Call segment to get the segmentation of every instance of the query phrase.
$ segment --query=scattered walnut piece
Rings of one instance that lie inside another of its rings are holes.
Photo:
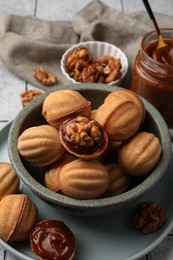
[[[158,230],[163,227],[163,226],[166,222],[166,216],[164,210],[158,206],[157,202],[153,201],[147,201],[137,205],[137,207],[132,218],[132,226],[140,230],[145,234],[150,234],[148,233],[154,232]]]
[[[22,99],[21,101],[23,106],[27,105],[28,103],[34,99],[44,93],[40,92],[42,91],[36,90],[30,89],[32,90],[27,90],[20,93],[21,99]]]
[[[34,76],[38,81],[44,85],[51,86],[49,85],[53,85],[57,83],[57,76],[55,75],[51,72],[42,67],[38,67],[40,68],[37,70],[32,70],[32,72]]]
[[[121,67],[122,69],[121,61],[119,58],[115,58],[111,56],[107,55],[102,55],[99,59],[95,61],[92,55],[88,50],[86,47],[82,46],[81,47],[74,49],[70,55],[68,57],[66,63],[66,67],[68,72],[70,76],[76,80],[76,81],[84,83],[92,82],[99,83],[110,83],[113,81],[117,80],[121,75]]]

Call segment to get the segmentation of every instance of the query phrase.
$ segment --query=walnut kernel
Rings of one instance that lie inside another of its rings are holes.
[[[105,83],[109,83],[118,79],[121,75],[121,67],[122,69],[121,61],[119,58],[115,58],[111,56],[107,55],[102,55],[98,60],[94,60],[94,59],[92,55],[86,47],[82,46],[78,48],[74,49],[70,55],[68,57],[66,61],[66,67],[68,72],[70,76],[76,80],[76,81],[84,83],[90,82]]]
[[[166,221],[166,216],[164,210],[158,206],[157,202],[153,201],[147,201],[138,205],[134,213],[132,220],[132,226],[140,230],[145,234],[150,234],[148,233],[154,232],[162,228]]]
[[[89,52],[84,46],[79,46],[81,47],[76,48],[68,57],[66,61],[66,66],[68,71],[71,72],[75,70],[76,68],[80,71],[82,71],[83,68],[87,66],[91,63],[92,63],[93,59],[92,55]]]
[[[94,142],[99,140],[101,136],[101,133],[97,122],[93,120],[89,120],[88,118],[80,116],[78,116],[75,122],[69,123],[66,127],[66,133],[70,140],[81,146],[87,146],[85,147],[92,146],[93,146]]]
[[[31,101],[37,97],[43,94],[42,93],[42,92],[38,90],[36,90],[30,89],[32,90],[27,90],[20,93],[22,105],[24,106],[26,105]]]
[[[44,85],[51,86],[49,85],[53,85],[57,83],[57,76],[55,75],[51,72],[42,67],[38,67],[40,68],[37,70],[32,70],[32,72],[34,76],[38,81]]]

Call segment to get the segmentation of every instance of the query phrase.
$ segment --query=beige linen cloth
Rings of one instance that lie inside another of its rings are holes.
[[[114,44],[122,49],[125,53],[129,61],[129,69],[128,74],[125,80],[122,84],[123,87],[130,87],[131,72],[132,70],[135,57],[139,48],[142,37],[147,33],[153,30],[153,26],[146,12],[135,13],[130,15],[124,14],[106,5],[102,2],[98,0],[94,0],[73,16],[72,21],[46,21],[34,17],[28,16],[23,17],[10,14],[1,16],[0,19],[0,59],[10,70],[21,78],[34,85],[44,90],[55,88],[53,87],[47,87],[40,84],[32,75],[32,69],[36,69],[42,66],[54,73],[58,76],[58,82],[55,87],[69,83],[63,75],[60,69],[60,62],[62,55],[68,47],[76,43],[83,41],[88,41],[92,40],[105,41]],[[160,27],[172,27],[173,23],[173,17],[165,16],[166,15],[156,14],[157,19]]]

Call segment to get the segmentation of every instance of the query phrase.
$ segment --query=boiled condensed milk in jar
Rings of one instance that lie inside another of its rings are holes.
[[[161,33],[166,44],[167,44],[166,49],[164,47],[157,49],[158,43],[158,36],[156,31],[151,32],[146,35],[142,40],[140,48],[135,60],[134,65],[132,78],[131,89],[138,94],[146,99],[157,108],[165,120],[169,128],[173,130],[173,29],[161,29]]]

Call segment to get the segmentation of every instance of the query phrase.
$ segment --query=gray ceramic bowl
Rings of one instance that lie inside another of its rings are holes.
[[[112,212],[130,203],[140,197],[156,184],[163,175],[169,163],[171,151],[171,142],[167,126],[166,126],[165,122],[159,113],[151,104],[144,100],[144,103],[147,111],[145,120],[143,124],[143,129],[147,131],[152,132],[159,138],[162,146],[162,152],[161,157],[157,165],[148,177],[139,179],[141,180],[132,188],[126,192],[112,197],[88,200],[83,200],[71,198],[54,192],[48,189],[44,185],[44,169],[29,166],[20,156],[17,149],[17,141],[20,134],[29,127],[45,123],[45,119],[41,116],[42,104],[44,99],[51,92],[47,92],[31,102],[24,108],[23,108],[14,121],[11,126],[8,143],[9,147],[9,156],[12,164],[23,183],[39,197],[48,203],[63,209],[69,213],[81,215],[94,215]],[[73,84],[75,85],[62,86],[61,89],[71,89],[79,91],[82,95],[92,102],[93,109],[98,107],[102,103],[104,99],[111,91],[120,88],[101,84]]]

